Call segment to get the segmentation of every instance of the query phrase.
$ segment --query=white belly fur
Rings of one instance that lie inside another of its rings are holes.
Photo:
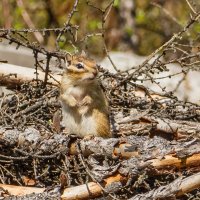
[[[68,110],[69,109],[66,106],[62,109],[66,111],[64,112],[63,113],[63,120],[66,128],[70,135],[71,134],[76,134],[80,136],[93,135],[97,135],[96,128],[96,122],[92,115],[88,116],[84,115],[80,116],[81,120],[79,121],[76,120],[74,115],[71,112],[73,111]]]

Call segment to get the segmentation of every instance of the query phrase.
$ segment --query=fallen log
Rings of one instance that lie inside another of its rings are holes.
[[[27,194],[36,193],[40,193],[44,192],[45,188],[30,187],[18,186],[12,185],[0,184],[0,188],[2,188],[7,191],[8,191],[9,195],[20,196],[29,195]],[[0,195],[1,197],[3,194]]]
[[[97,183],[91,182],[90,183],[78,186],[72,188],[68,188],[63,191],[65,192],[61,195],[61,199],[66,200],[79,200],[93,198],[100,196],[101,196],[102,192],[103,192],[101,188]]]
[[[179,189],[178,194],[177,192],[177,196],[182,196],[184,194],[194,190],[200,187],[200,173],[197,173],[184,179],[183,180],[181,183],[181,184],[178,189]]]
[[[112,184],[118,182],[124,182],[129,178],[123,176],[119,174],[116,175],[108,178],[104,180],[104,183],[101,187],[98,183],[92,182],[82,185],[64,189],[64,190],[61,196],[61,199],[66,200],[76,200],[87,199],[96,197],[101,196],[102,193]],[[145,194],[141,194],[134,197],[129,200],[145,199],[149,198],[168,197],[172,194],[177,195],[175,196],[180,196],[193,190],[200,187],[200,173],[198,173],[184,179],[181,178],[176,180],[170,184],[169,185],[160,187]],[[0,184],[0,187],[8,191],[10,195],[18,196],[22,196],[27,195],[33,193],[41,193],[45,191],[45,188],[28,187]],[[162,167],[167,166],[171,163],[171,156],[167,156],[165,161],[162,165],[158,165],[158,162],[162,162],[163,161],[158,161],[158,159],[152,160],[150,160],[152,166],[158,167],[158,168]],[[188,162],[188,164],[195,164],[191,161],[193,160],[192,156]],[[177,167],[181,163],[176,159],[177,162],[175,162]],[[103,190],[102,187],[106,188]],[[197,156],[200,158],[200,155]]]
[[[137,117],[137,115],[131,116],[132,115],[129,116],[118,120],[117,122],[119,125],[119,135],[123,134],[127,135],[140,133],[147,132],[151,132],[152,136],[157,135],[165,135],[165,137],[173,139],[181,139],[187,137],[189,137],[189,135],[198,135],[200,132],[200,124],[199,122],[195,122],[182,120],[172,120],[165,118],[156,118],[151,116],[145,116],[145,115]],[[196,110],[196,112],[200,112],[200,110]]]
[[[128,200],[137,200],[156,199],[166,199],[170,197],[177,197],[181,196],[198,188],[200,188],[200,173],[198,173],[185,178],[182,177],[177,179],[171,183],[165,186],[162,186],[156,189],[150,191],[144,194],[140,194],[133,197]]]
[[[174,155],[167,155],[163,157],[165,158],[159,159],[153,159],[147,162],[151,162],[151,165],[157,169],[166,169],[164,168],[169,167],[184,168],[194,166],[199,166],[200,164],[200,153],[196,154],[194,154],[194,155],[183,158],[174,157]]]
[[[49,137],[49,133],[40,133],[39,131],[33,128],[28,128],[24,131],[20,131],[16,129],[8,130],[2,127],[0,129],[0,139],[2,151],[0,156],[1,160],[10,161],[21,160],[25,163],[28,162],[32,162],[31,159],[42,159],[51,158],[52,160],[59,155],[66,154],[73,155],[77,155],[81,152],[85,157],[94,154],[101,155],[105,155],[111,158],[121,158],[121,164],[117,166],[115,170],[111,173],[110,168],[108,174],[106,174],[107,178],[104,175],[99,166],[98,167],[98,172],[103,175],[95,179],[102,182],[103,189],[113,183],[126,182],[129,177],[129,172],[133,169],[138,169],[141,173],[142,169],[138,166],[144,165],[143,169],[149,166],[160,171],[161,174],[163,168],[166,172],[168,169],[181,168],[196,167],[200,165],[200,145],[198,140],[188,141],[190,142],[176,141],[171,142],[165,139],[157,137],[151,138],[144,136],[129,136],[122,138],[113,138],[107,139],[99,138],[95,138],[88,140],[82,139],[79,143],[80,151],[76,148],[77,143],[73,141],[70,143],[70,137],[66,135],[54,134]],[[99,184],[94,182],[87,183],[89,184],[65,189],[63,195],[66,194],[63,198],[70,199],[78,199],[88,198],[91,194],[95,197],[100,195],[103,191]],[[27,191],[19,188],[19,191],[22,191],[24,195],[32,193],[31,191]],[[94,175],[96,170],[94,166],[91,170]],[[88,192],[88,187],[93,192]],[[5,155],[3,149],[7,149]],[[29,153],[30,146],[32,151]],[[37,193],[37,189],[33,192]],[[105,174],[105,168],[104,169],[103,168]]]
[[[64,189],[63,194],[62,192],[61,199],[64,200],[79,200],[97,197],[101,195],[103,191],[101,186],[97,183],[93,182],[89,182],[89,183],[78,186],[73,187]],[[1,184],[0,183],[0,187],[8,191],[9,195],[19,196],[23,196],[28,195],[33,193],[40,194],[38,193],[43,193],[45,190],[45,188],[28,187],[11,185]],[[110,177],[104,180],[105,182],[103,185],[104,188],[109,187],[112,183],[117,182],[123,181],[124,179],[124,177],[118,174],[119,175],[113,176],[115,177]]]
[[[176,159],[180,156],[180,159],[184,159],[195,154],[198,155],[200,152],[200,141],[195,139],[191,142],[177,141],[169,141],[163,138],[157,137],[150,138],[147,136],[127,136],[123,138],[115,138],[105,139],[98,137],[93,138],[95,139],[86,140],[84,139],[80,140],[80,150],[84,156],[88,156],[92,154],[100,154],[105,155],[109,157],[115,158],[117,157],[127,159],[132,157],[136,157],[141,158],[145,160],[149,160],[158,157],[162,160],[166,155],[172,155],[172,159],[171,157],[170,160]],[[21,150],[25,151],[27,156],[34,156],[34,154],[30,155],[28,154],[28,150],[31,145],[32,151],[36,152],[42,150],[42,154],[48,154],[49,151],[52,154],[57,153],[61,153],[69,148],[68,153],[72,155],[77,155],[78,153],[76,145],[76,142],[70,142],[70,135],[53,134],[53,135],[48,132],[44,133],[44,132],[41,133],[36,129],[32,127],[27,128],[23,131],[15,129],[10,130],[2,127],[0,127],[0,134],[1,148],[8,149],[12,150],[13,149],[21,148]],[[3,151],[2,150],[0,157],[7,157],[2,155]],[[196,157],[197,161],[200,158]]]

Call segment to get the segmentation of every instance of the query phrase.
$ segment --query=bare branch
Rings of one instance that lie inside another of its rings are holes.
[[[187,3],[189,7],[192,11],[194,14],[198,14],[197,13],[190,3],[189,0],[186,0]]]

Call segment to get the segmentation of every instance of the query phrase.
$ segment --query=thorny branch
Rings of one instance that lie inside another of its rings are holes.
[[[191,19],[183,29],[179,32],[173,35],[170,40],[167,41],[167,42],[157,49],[150,55],[148,57],[138,68],[127,77],[126,78],[124,81],[125,81],[129,80],[133,78],[133,76],[137,75],[143,67],[145,67],[152,58],[160,52],[164,50],[164,52],[167,48],[168,47],[176,40],[180,40],[182,35],[196,22],[197,22],[200,17],[200,13],[198,13],[193,17]]]
[[[67,21],[66,21],[64,25],[65,27],[62,32],[61,31],[56,39],[56,45],[59,50],[59,44],[58,44],[60,39],[62,35],[62,34],[66,32],[68,28],[68,26],[72,26],[70,24],[72,18],[76,11],[79,1],[80,0],[75,0],[75,4],[74,2],[73,8],[69,14],[68,15]],[[72,30],[69,30],[69,31],[72,35],[74,39],[74,41],[76,41],[75,37],[76,38],[73,33]],[[76,36],[76,31],[75,34]]]

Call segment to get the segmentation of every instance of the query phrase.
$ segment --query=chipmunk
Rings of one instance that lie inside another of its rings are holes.
[[[111,137],[109,121],[108,103],[104,94],[96,78],[98,73],[97,65],[95,61],[86,57],[86,56],[82,54],[80,55],[67,55],[66,59],[67,61],[67,65],[66,69],[63,74],[61,82],[61,86],[60,90],[61,94],[60,97],[62,106],[63,120],[67,130],[71,133],[77,134],[79,136],[90,136]]]

